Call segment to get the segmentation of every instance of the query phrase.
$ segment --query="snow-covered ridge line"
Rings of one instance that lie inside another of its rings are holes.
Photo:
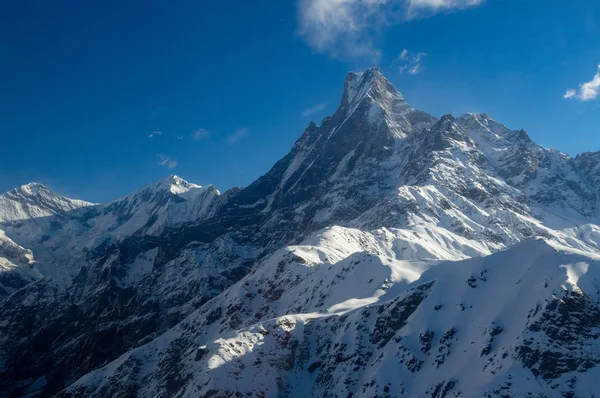
[[[96,204],[68,198],[55,193],[42,184],[30,183],[0,196],[0,230],[21,246],[34,253],[36,260],[32,266],[36,271],[35,276],[49,278],[63,288],[68,287],[86,260],[87,253],[94,253],[136,233],[158,234],[162,229],[203,217],[209,213],[213,203],[220,193],[211,185],[205,187],[190,183],[177,176],[171,175],[133,193],[105,204]]]
[[[73,210],[94,205],[88,202],[64,197],[55,193],[45,186],[38,183],[30,183],[0,195],[0,223],[24,220],[42,217],[48,217],[60,214],[64,214]]]

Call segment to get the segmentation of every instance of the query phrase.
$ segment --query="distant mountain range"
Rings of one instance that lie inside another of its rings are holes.
[[[319,125],[311,123],[288,154],[250,186],[221,193],[212,186],[202,187],[173,176],[107,204],[93,204],[60,196],[40,184],[28,184],[0,196],[0,396],[119,397],[529,397],[594,397],[600,390],[600,152],[571,156],[535,144],[523,130],[514,131],[483,114],[435,117],[411,107],[377,68],[347,75],[339,109]]]

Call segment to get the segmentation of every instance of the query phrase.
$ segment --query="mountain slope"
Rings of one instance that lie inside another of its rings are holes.
[[[40,184],[34,183],[30,183],[0,196],[0,223],[6,223],[17,222],[32,219],[48,218],[54,216],[65,217],[67,213],[76,209],[92,205],[83,201],[70,199],[56,194],[46,187]]]
[[[0,298],[8,296],[21,288],[32,282],[42,278],[42,275],[35,269],[31,265],[34,261],[32,252],[18,245],[6,236],[4,232],[0,229]]]
[[[59,283],[67,283],[74,275],[74,271],[68,266],[60,266],[56,264],[63,262],[64,258],[59,254],[42,249],[39,255],[33,256],[32,247],[36,246],[36,241],[42,243],[50,238],[63,224],[68,222],[71,212],[73,212],[93,205],[83,201],[70,199],[57,194],[41,184],[30,183],[0,196],[0,262],[4,263],[0,270],[0,277],[3,281],[4,288],[0,288],[0,298],[13,291],[17,287],[21,287],[44,276],[51,277]],[[39,264],[34,261],[34,256],[36,260],[46,258],[51,265]],[[14,259],[15,249],[22,253],[18,259]]]
[[[591,397],[597,391],[600,359],[597,342],[600,334],[600,322],[598,281],[600,257],[533,239],[488,257],[442,263],[397,263],[378,260],[375,254],[362,254],[332,264],[313,262],[305,245],[291,249],[293,261],[267,262],[259,275],[251,275],[224,295],[230,299],[244,292],[249,301],[258,301],[257,286],[268,286],[262,279],[266,275],[286,283],[291,275],[302,275],[313,282],[292,284],[298,291],[321,280],[321,302],[342,302],[346,304],[321,311],[309,304],[294,306],[286,298],[263,294],[271,309],[279,308],[262,321],[227,332],[215,330],[214,323],[226,324],[226,317],[208,316],[213,321],[202,328],[213,332],[196,335],[191,331],[208,315],[199,312],[166,334],[102,369],[84,377],[63,392],[61,396],[107,396],[134,390],[138,395],[227,396],[231,395],[286,396],[362,397],[383,396],[566,396]],[[224,298],[212,307],[229,311],[236,305]],[[358,299],[344,300],[337,291],[355,293]],[[293,297],[317,298],[314,291],[310,295]],[[264,302],[254,308],[264,309]],[[414,277],[427,268],[420,278]]]
[[[67,257],[71,276],[58,285],[47,277],[9,291],[0,308],[0,392],[51,396],[82,378],[62,393],[78,396],[176,395],[227,394],[234,388],[257,394],[268,387],[248,382],[264,375],[239,371],[246,358],[257,362],[272,361],[267,397],[277,389],[278,394],[349,395],[398,395],[403,387],[408,396],[437,395],[455,393],[457,375],[434,370],[418,347],[405,346],[397,373],[408,375],[421,360],[429,384],[375,387],[371,380],[348,379],[347,389],[335,374],[320,376],[325,359],[351,357],[354,364],[348,374],[368,361],[359,354],[367,341],[384,355],[403,347],[385,327],[372,338],[380,322],[415,338],[410,317],[432,293],[449,302],[463,296],[478,302],[478,312],[501,315],[486,300],[492,297],[472,296],[470,283],[442,275],[447,272],[465,276],[454,267],[484,267],[490,260],[502,275],[521,272],[512,268],[520,255],[536,269],[542,266],[521,252],[554,253],[553,246],[591,267],[600,245],[596,153],[575,158],[535,145],[524,131],[513,131],[482,114],[437,118],[412,108],[377,68],[347,76],[339,109],[318,126],[312,122],[287,155],[250,186],[221,194],[212,187],[203,188],[173,177],[106,205],[83,206],[58,217],[49,238],[43,240],[44,228],[32,235],[18,232],[38,219],[26,220],[22,225],[0,224],[14,242],[32,253],[41,266]],[[489,324],[453,310],[448,312],[431,338],[441,340],[455,323]],[[545,377],[533,353],[519,373],[544,386]],[[320,345],[331,355],[310,364],[300,363],[300,343],[311,359]],[[277,337],[278,350],[273,356],[253,346],[265,338]],[[345,334],[349,316],[368,333]],[[386,376],[385,367],[374,358],[368,359],[374,375]],[[539,334],[533,341],[542,347],[535,353],[556,343]],[[526,306],[549,299],[545,292],[537,291]],[[489,302],[510,306],[510,297],[499,295]],[[582,340],[591,345],[595,340],[594,323]],[[573,384],[572,390],[588,394],[587,382]],[[517,321],[511,328],[522,339],[526,330]],[[596,297],[593,289],[585,285],[583,301]],[[487,393],[485,385],[459,389]],[[564,322],[580,322],[577,314],[567,314]],[[537,391],[523,381],[519,391]],[[437,290],[446,278],[453,286]],[[541,235],[548,243],[528,242]],[[551,269],[560,267],[543,254]],[[596,316],[585,301],[586,315]],[[422,311],[435,319],[439,312]],[[492,254],[526,241],[504,253]],[[226,386],[225,375],[236,382]],[[580,353],[594,359],[593,351]],[[454,335],[444,338],[444,348]],[[500,283],[493,289],[509,289]],[[517,349],[512,341],[506,350]],[[492,255],[482,260],[467,260]]]

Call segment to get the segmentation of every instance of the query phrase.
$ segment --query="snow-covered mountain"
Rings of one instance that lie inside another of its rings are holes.
[[[187,396],[384,397],[449,397],[453,396],[486,397],[568,396],[591,397],[598,391],[600,317],[598,287],[600,257],[539,240],[530,240],[489,256],[453,262],[408,262],[387,257],[368,242],[355,241],[357,231],[329,230],[315,241],[280,252],[239,283],[157,339],[120,357],[110,364],[81,378],[60,396],[116,396],[126,391],[140,396],[175,395]]]
[[[0,196],[0,228],[17,244],[34,253],[34,257],[27,262],[36,275],[50,279],[61,288],[68,287],[87,259],[99,251],[105,250],[111,243],[136,234],[156,234],[172,225],[192,219],[199,219],[210,213],[212,201],[219,196],[219,192],[211,186],[205,187],[189,183],[176,176],[171,176],[163,180],[154,183],[132,194],[106,204],[97,205],[64,197],[53,192],[45,186],[34,183],[26,185]]]
[[[289,153],[250,186],[221,194],[211,186],[205,188],[171,177],[111,203],[95,205],[63,198],[40,186],[25,187],[0,196],[0,283],[5,297],[0,308],[0,395],[121,396],[366,396],[507,396],[590,397],[600,389],[598,378],[600,323],[598,284],[600,152],[574,157],[536,145],[523,130],[514,131],[482,114],[434,117],[411,107],[377,68],[347,76],[339,109],[319,125],[311,123]]]

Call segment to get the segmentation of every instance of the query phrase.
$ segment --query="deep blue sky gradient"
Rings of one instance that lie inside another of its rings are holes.
[[[203,2],[33,0],[25,2],[3,0],[0,15],[0,193],[34,180],[41,182],[66,195],[100,203],[125,194],[172,173],[202,185],[211,183],[221,190],[249,184],[285,155],[311,119],[317,122],[334,111],[339,102],[346,72],[372,66],[363,61],[334,60],[311,49],[298,34],[296,2],[271,0]],[[514,129],[525,128],[537,143],[572,154],[600,149],[600,101],[564,100],[564,91],[592,78],[600,61],[600,1],[489,0],[478,8],[407,22],[383,31],[377,42],[384,53],[379,66],[413,106],[439,116],[448,113],[483,112]],[[392,63],[402,50],[427,53],[419,75],[402,74]],[[156,163],[160,153],[178,162],[171,170]],[[328,106],[308,117],[301,114],[304,110],[325,102]],[[232,144],[227,138],[242,128],[249,134]],[[211,133],[198,142],[191,135],[201,127]],[[162,134],[149,139],[151,132],[160,130]]]

